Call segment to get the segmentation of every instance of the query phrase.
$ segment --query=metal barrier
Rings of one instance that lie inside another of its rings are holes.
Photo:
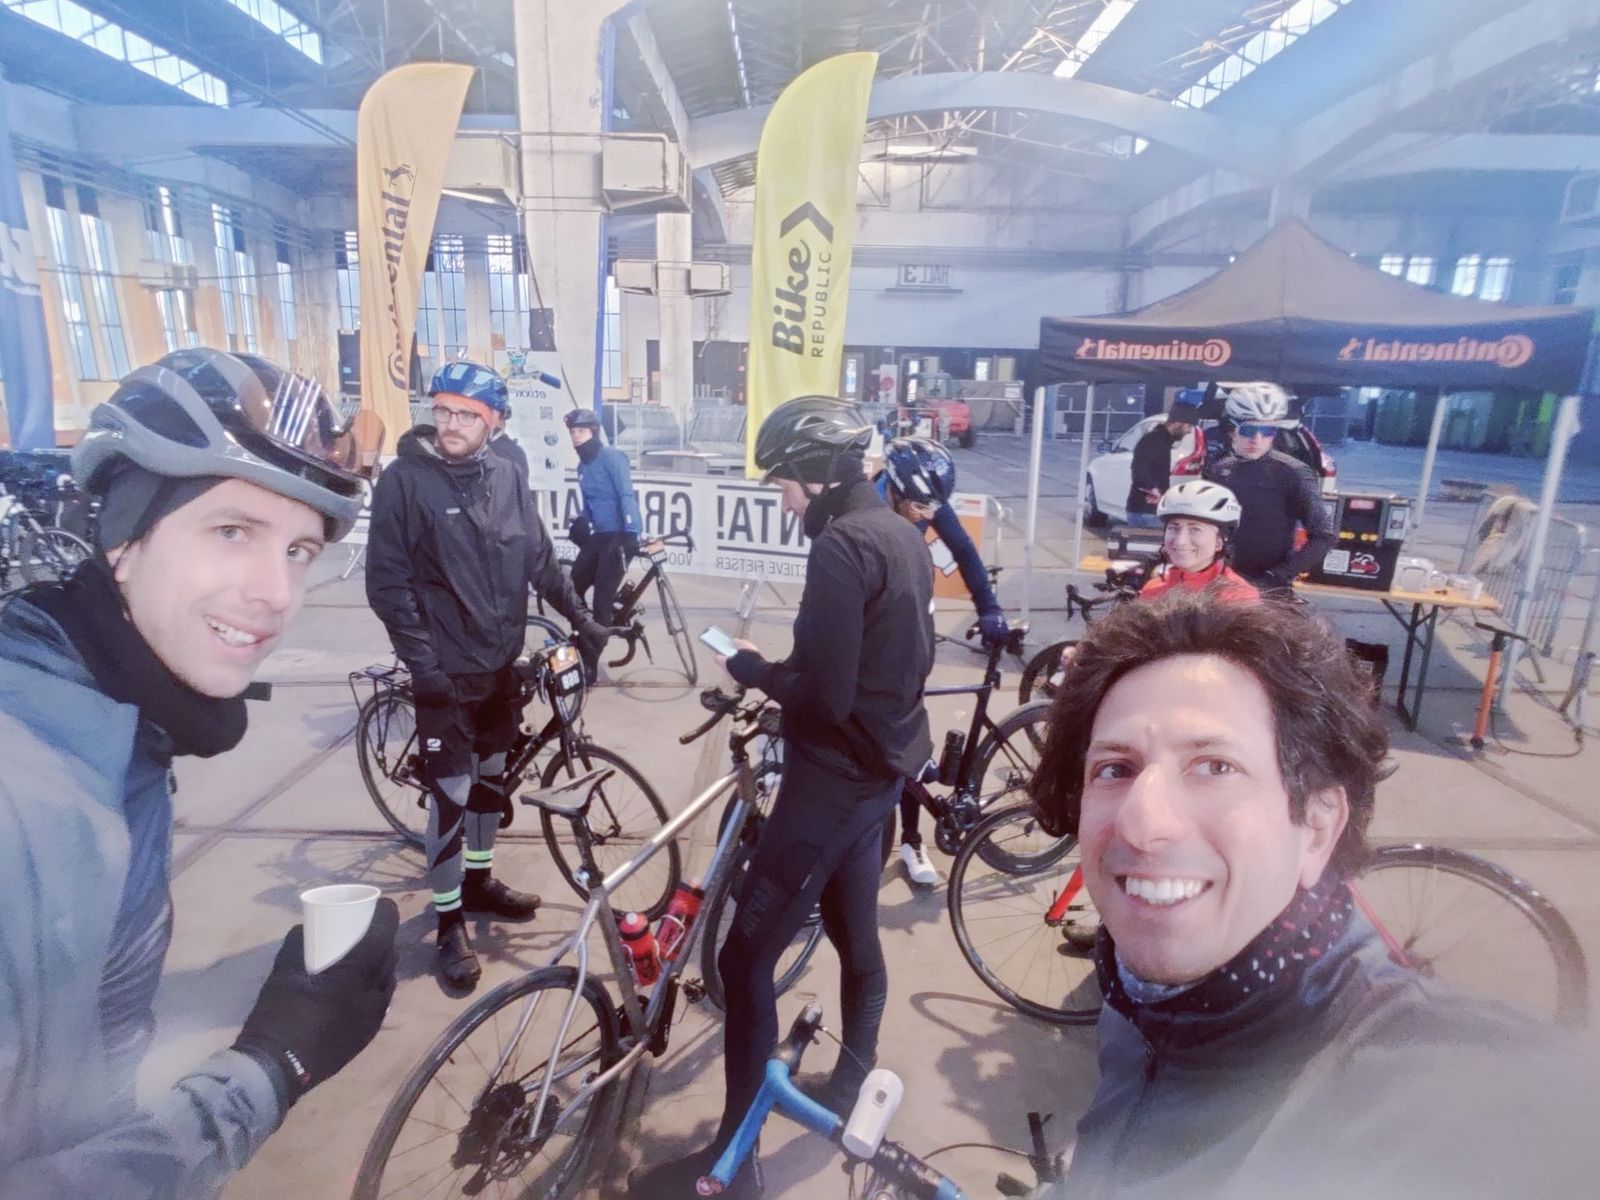
[[[1552,515],[1544,559],[1537,578],[1533,603],[1527,614],[1527,627],[1521,631],[1529,640],[1529,645],[1539,656],[1551,656],[1568,598],[1575,596],[1575,581],[1588,548],[1587,526],[1558,515]],[[1502,614],[1511,615],[1526,567],[1526,544],[1511,554],[1498,556],[1493,564],[1476,572],[1487,592],[1500,602]],[[1457,570],[1468,572],[1489,531],[1487,521],[1491,507],[1503,497],[1488,495],[1479,500]]]

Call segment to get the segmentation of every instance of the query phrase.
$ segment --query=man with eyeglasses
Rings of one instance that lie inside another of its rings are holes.
[[[433,426],[419,425],[400,438],[397,460],[381,475],[373,497],[366,594],[411,676],[430,812],[425,846],[438,928],[438,969],[446,984],[470,991],[482,973],[464,922],[469,911],[520,921],[534,916],[540,898],[511,889],[491,876],[495,833],[510,816],[510,783],[504,772],[520,721],[521,691],[511,665],[523,649],[530,586],[571,623],[586,651],[604,644],[605,632],[584,608],[559,564],[526,482],[509,460],[490,449],[490,436],[508,406],[505,380],[486,366],[457,361],[438,370],[431,383]]]
[[[1206,472],[1206,477],[1232,490],[1243,511],[1234,541],[1234,569],[1266,595],[1288,595],[1296,577],[1313,567],[1334,545],[1338,537],[1321,499],[1316,478],[1307,466],[1272,447],[1279,432],[1296,424],[1290,414],[1290,396],[1282,387],[1265,381],[1227,385],[1223,412],[1231,432],[1231,451]],[[1303,528],[1307,538],[1297,549],[1297,530]]]

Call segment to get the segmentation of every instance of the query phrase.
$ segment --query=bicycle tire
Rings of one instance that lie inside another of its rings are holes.
[[[670,819],[666,808],[641,773],[617,753],[581,739],[573,747],[582,770],[573,770],[565,749],[558,749],[541,774],[541,787],[550,787],[559,777],[574,778],[598,767],[610,767],[627,780],[627,787],[615,775],[604,784],[589,811],[589,824],[596,862],[605,874],[629,860]],[[612,903],[618,914],[636,910],[655,922],[664,912],[681,878],[682,858],[678,842],[673,840],[612,895]],[[569,823],[542,810],[540,816],[545,840],[561,875],[581,898],[588,895],[577,879],[578,858]]]
[[[988,989],[1022,1013],[1056,1025],[1086,1025],[1096,1022],[1102,1003],[1092,954],[1093,934],[1099,923],[1085,892],[1060,925],[1046,924],[1046,914],[1078,863],[1074,838],[1053,839],[1044,832],[1031,805],[1002,808],[984,817],[958,851],[951,870],[947,902],[953,932],[964,959]]]
[[[415,769],[406,763],[415,755],[416,723],[412,701],[387,687],[363,701],[358,711],[355,735],[360,772],[370,797],[389,825],[408,843],[419,848],[424,845],[428,817],[427,792],[419,776],[413,779],[409,773]],[[395,720],[404,711],[407,723],[399,728],[409,730],[396,749],[390,749]],[[415,823],[405,819],[413,812],[420,814]]]
[[[1053,700],[1057,689],[1051,682],[1051,678],[1059,667],[1060,654],[1068,647],[1078,644],[1078,639],[1064,639],[1051,644],[1030,659],[1024,668],[1018,687],[1019,704],[1027,704],[1037,700]]]
[[[1502,1002],[1563,1026],[1581,1029],[1589,1015],[1589,985],[1585,955],[1569,923],[1548,898],[1516,874],[1476,856],[1441,846],[1399,845],[1376,849],[1355,884],[1384,931],[1395,939],[1412,968],[1468,994]],[[1412,876],[1403,882],[1393,876],[1403,870]],[[1463,891],[1459,882],[1476,885]],[[1500,901],[1491,905],[1489,893]]]
[[[477,1175],[505,1171],[525,1161],[526,1147],[506,1140],[518,1138],[517,1123],[532,1114],[512,1099],[491,1116],[479,1106],[488,1104],[490,1076],[502,1054],[481,1052],[467,1041],[492,1021],[492,1038],[512,1037],[512,1024],[493,1020],[504,1008],[525,1000],[534,1005],[526,1027],[506,1057],[517,1080],[538,1087],[541,1061],[522,1072],[518,1055],[524,1042],[534,1055],[546,1055],[558,1025],[548,1025],[549,1037],[537,1036],[531,1027],[544,1016],[559,1018],[566,1004],[540,1004],[534,993],[565,994],[569,999],[577,989],[577,969],[559,966],[540,969],[506,983],[486,994],[447,1027],[390,1101],[364,1154],[353,1191],[353,1200],[382,1200],[389,1197],[436,1195],[438,1185],[474,1166],[474,1173],[444,1195],[475,1195],[497,1181],[494,1176],[478,1181]],[[587,977],[564,1050],[579,1049],[566,1069],[558,1065],[550,1101],[568,1100],[579,1085],[563,1086],[575,1071],[598,1073],[621,1058],[617,1009],[596,978]],[[541,1180],[515,1180],[513,1191],[492,1193],[560,1200],[575,1195],[605,1138],[595,1126],[618,1086],[616,1080],[591,1097],[578,1129]],[[468,1121],[460,1131],[440,1120],[417,1116],[426,1128],[418,1145],[401,1148],[407,1122],[436,1079],[442,1094],[434,1103],[460,1109]],[[406,1181],[385,1189],[385,1169],[393,1163],[432,1147],[441,1155],[450,1150],[443,1177],[430,1170],[417,1175],[417,1160],[404,1162]],[[487,1134],[495,1134],[487,1159],[482,1150]],[[462,1086],[475,1075],[485,1076],[481,1084]],[[470,1111],[459,1097],[472,1096]],[[507,1051],[507,1045],[490,1045],[490,1050]],[[458,1085],[454,1088],[445,1082],[446,1072]],[[481,1124],[472,1130],[474,1112]]]
[[[25,528],[19,540],[18,555],[21,573],[25,582],[32,584],[61,581],[69,577],[79,564],[92,556],[93,550],[83,539],[65,530],[49,526],[42,526],[34,530]]]
[[[705,996],[718,1011],[726,1012],[726,997],[716,960],[731,928],[748,871],[752,852],[748,845],[739,845],[733,852],[725,872],[705,899],[702,918],[706,923],[700,944],[702,980]],[[819,909],[814,909],[779,959],[775,977],[775,995],[781,995],[792,988],[806,969],[825,935]]]
[[[663,618],[669,636],[677,652],[687,683],[692,687],[698,682],[698,669],[692,637],[687,628],[686,620],[669,579],[663,571],[657,575],[657,583]]]
[[[975,780],[980,814],[1028,800],[1028,790],[1044,744],[1046,729],[1052,705],[1050,701],[1039,700],[1015,709],[1000,720],[995,729],[980,745],[970,769],[969,780]]]

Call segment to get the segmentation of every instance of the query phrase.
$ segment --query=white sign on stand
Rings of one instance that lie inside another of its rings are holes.
[[[541,373],[560,379],[559,357],[554,353],[508,350],[495,352],[495,366],[506,374],[512,414],[506,423],[507,432],[521,447],[528,458],[530,486],[536,490],[559,487],[566,473],[575,469],[577,459],[563,420],[570,403],[563,389],[546,384],[540,377]]]

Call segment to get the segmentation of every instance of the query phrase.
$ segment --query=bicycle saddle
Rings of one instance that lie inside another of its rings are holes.
[[[550,788],[521,794],[523,804],[534,806],[554,815],[572,819],[583,819],[599,787],[616,772],[613,768],[601,768]]]

